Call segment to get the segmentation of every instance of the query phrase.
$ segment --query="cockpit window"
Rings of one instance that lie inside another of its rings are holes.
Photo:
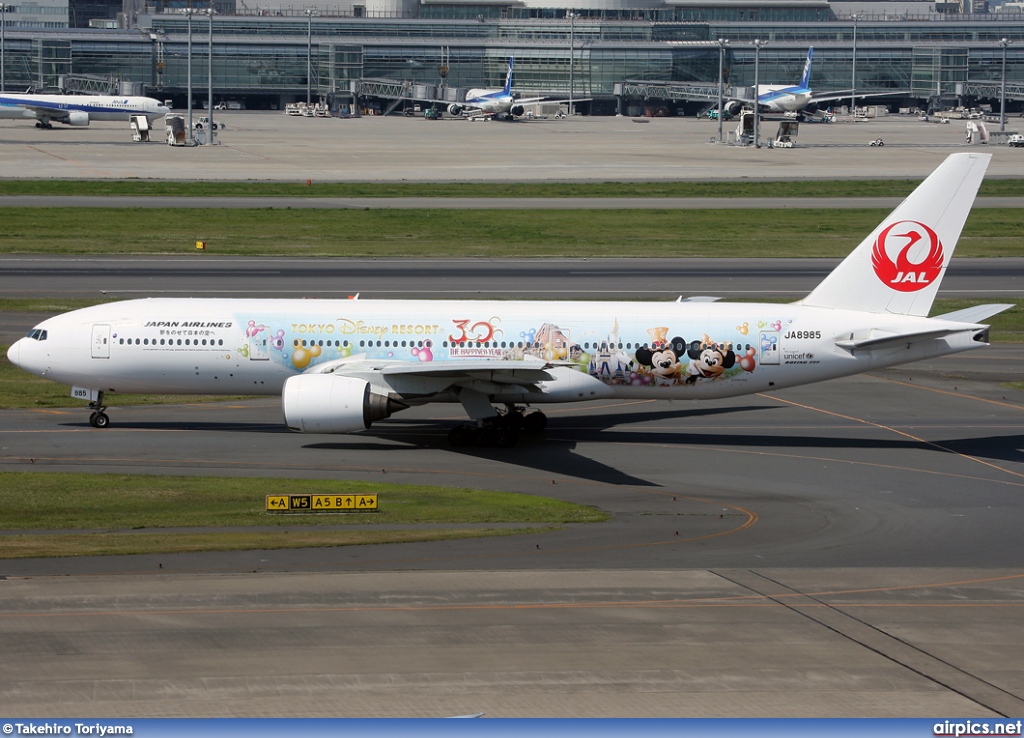
[[[29,331],[27,337],[35,340],[42,341],[47,340],[47,332],[48,331],[36,328]]]

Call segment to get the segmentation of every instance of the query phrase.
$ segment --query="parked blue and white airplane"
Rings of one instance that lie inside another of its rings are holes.
[[[560,100],[550,100],[544,97],[526,98],[515,98],[512,92],[514,59],[510,58],[504,87],[500,89],[469,89],[464,102],[448,105],[448,113],[455,116],[464,115],[469,118],[494,117],[504,117],[510,119],[524,115],[528,104],[544,101],[554,103],[565,102]]]
[[[104,397],[110,393],[211,394],[281,394],[285,425],[306,434],[359,432],[409,406],[439,402],[460,403],[472,422],[452,429],[450,442],[511,445],[519,432],[540,431],[547,421],[541,411],[525,412],[533,405],[615,399],[704,400],[767,392],[987,346],[989,317],[1012,306],[997,303],[927,318],[990,159],[990,154],[957,153],[951,155],[804,299],[791,304],[719,303],[699,299],[662,303],[612,302],[402,300],[144,299],[88,307],[45,320],[9,348],[9,361],[32,374],[72,386],[71,397],[90,401],[92,426],[108,426]]]
[[[154,98],[135,96],[107,96],[44,94],[23,94],[1,93],[0,98],[0,119],[23,119],[34,120],[37,128],[51,129],[54,122],[81,127],[88,126],[91,121],[123,121],[128,124],[131,115],[145,115],[149,121],[165,116],[170,109]]]
[[[814,48],[810,46],[800,81],[795,85],[758,85],[757,97],[759,110],[762,114],[783,113],[812,114],[818,112],[822,103],[849,99],[852,91],[848,89],[815,94],[810,87],[810,81]],[[739,114],[744,107],[752,108],[754,99],[730,98],[725,109],[733,115]]]

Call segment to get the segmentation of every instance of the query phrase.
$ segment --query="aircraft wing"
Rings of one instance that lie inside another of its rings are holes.
[[[555,378],[547,370],[556,367],[554,363],[499,360],[474,360],[470,361],[448,361],[435,364],[427,362],[406,362],[383,367],[380,371],[383,376],[403,375],[408,376],[441,377],[453,380],[466,379],[490,381],[500,384],[528,385],[544,381],[551,381]]]
[[[68,118],[69,111],[62,108],[33,104],[20,103],[20,106],[32,112],[40,119],[47,117],[58,122]]]
[[[361,356],[347,358],[316,365],[307,370],[306,374],[329,374],[343,375],[372,372],[389,377],[414,377],[450,380],[482,380],[497,383],[523,386],[556,379],[548,370],[561,366],[574,366],[569,362],[549,362],[527,358],[523,360],[475,359],[438,362],[402,361],[383,362],[368,360]]]
[[[816,103],[843,100],[849,100],[852,92],[855,98],[860,98],[905,95],[907,91],[875,92],[856,93],[851,89],[847,90],[842,90],[832,91],[825,93],[812,95],[811,101]]]

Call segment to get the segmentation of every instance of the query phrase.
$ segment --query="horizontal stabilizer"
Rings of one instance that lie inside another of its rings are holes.
[[[883,335],[862,339],[841,340],[836,342],[836,346],[845,350],[852,352],[860,350],[878,350],[904,346],[911,343],[923,340],[938,338],[960,332],[962,328],[947,328],[925,331]]]
[[[935,319],[945,320],[953,322],[957,322],[978,324],[992,316],[1016,306],[1012,304],[988,304],[986,305],[979,305],[935,317]]]

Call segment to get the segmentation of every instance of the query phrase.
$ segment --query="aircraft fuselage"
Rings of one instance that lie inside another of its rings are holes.
[[[981,345],[962,323],[952,335],[875,350],[852,351],[836,343],[935,329],[936,319],[830,310],[787,304],[501,302],[497,301],[251,300],[189,300],[147,299],[91,307],[49,319],[11,347],[9,355],[16,365],[57,382],[106,392],[214,394],[280,394],[286,378],[336,362],[407,398],[443,392],[446,381],[380,371],[390,365],[427,364],[457,368],[466,362],[501,361],[548,367],[560,380],[527,388],[506,384],[490,395],[495,402],[559,402],[610,397],[662,399],[709,399],[761,392],[858,373],[869,369],[965,350]],[[488,384],[481,371],[480,387]]]

